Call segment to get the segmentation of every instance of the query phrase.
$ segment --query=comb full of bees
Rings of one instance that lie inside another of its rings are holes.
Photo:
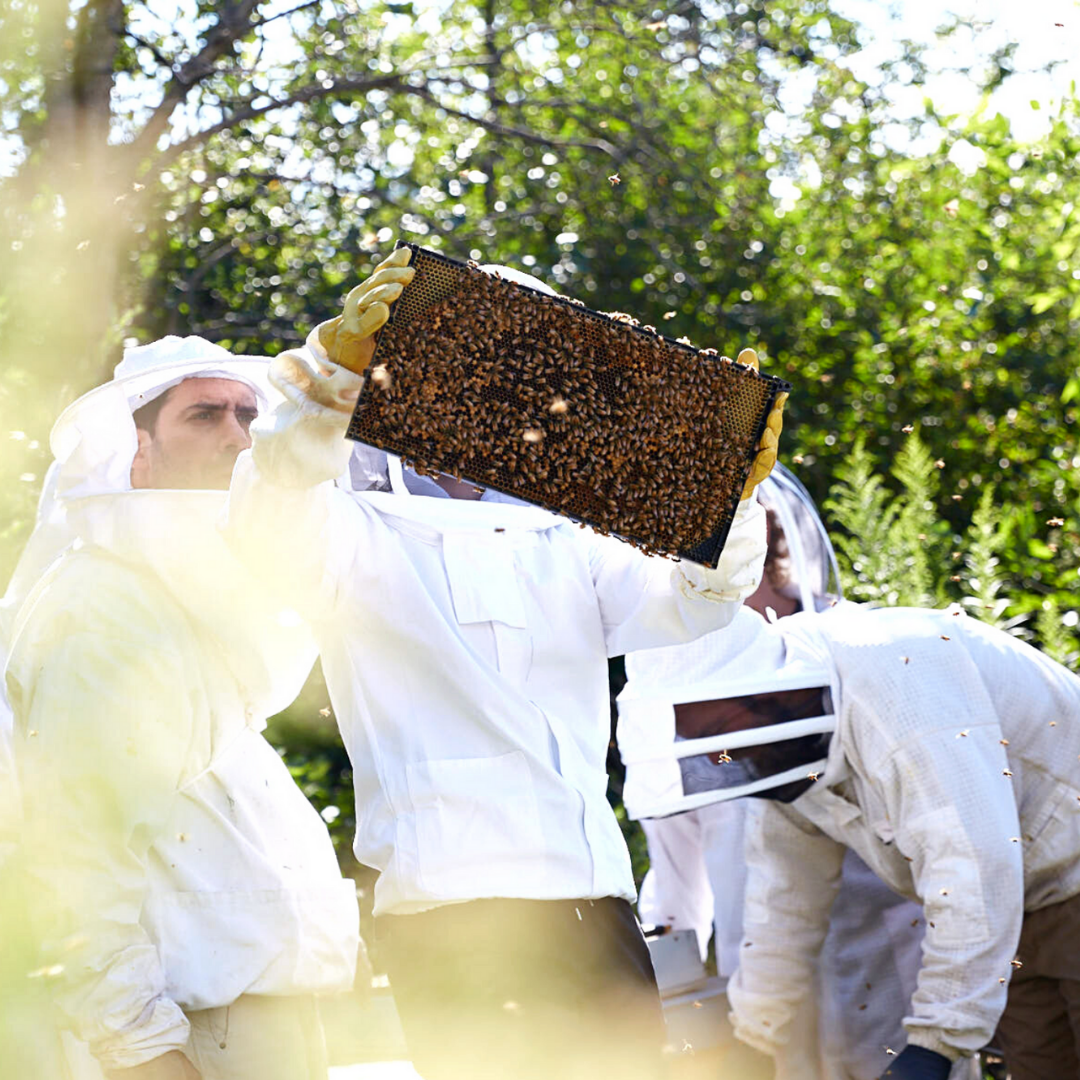
[[[685,558],[716,567],[772,403],[788,383],[667,338],[626,316],[606,316],[568,298],[550,296],[415,245],[398,243],[411,249],[416,275],[392,307],[390,319],[378,334],[372,366],[347,432],[350,438],[399,455],[421,474],[443,473],[512,495],[635,544],[652,553]]]

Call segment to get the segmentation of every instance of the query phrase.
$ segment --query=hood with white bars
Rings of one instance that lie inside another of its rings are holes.
[[[619,745],[627,773],[622,797],[632,819],[661,817],[744,796],[774,794],[824,772],[830,737],[837,723],[830,703],[838,698],[834,671],[827,655],[811,646],[804,638],[785,635],[783,621],[773,624],[751,609],[743,607],[729,626],[688,644],[639,652],[626,657],[628,684],[619,697]],[[692,737],[679,733],[690,706],[706,720],[694,723]],[[786,709],[787,699],[798,700],[802,708]]]
[[[661,817],[744,796],[786,797],[824,770],[829,743],[837,722],[833,706],[839,697],[832,660],[806,624],[841,597],[836,555],[810,495],[793,475],[779,464],[758,490],[759,498],[784,534],[790,565],[784,590],[800,603],[803,614],[776,621],[743,606],[729,626],[690,643],[629,654],[626,658],[627,685],[619,696],[618,744],[627,773],[622,797],[631,818]]]

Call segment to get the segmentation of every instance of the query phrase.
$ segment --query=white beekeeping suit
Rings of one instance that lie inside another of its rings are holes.
[[[1038,940],[1025,942],[1020,929],[1033,917],[1056,933],[1074,917],[1080,891],[1080,792],[1076,763],[1080,749],[1080,679],[1032,648],[959,613],[842,605],[830,611],[789,616],[772,626],[745,607],[732,626],[740,633],[712,651],[712,678],[686,686],[689,703],[673,702],[670,727],[689,735],[659,756],[652,789],[639,791],[638,812],[663,814],[719,797],[758,792],[768,797],[751,801],[746,850],[749,877],[739,969],[728,986],[736,1032],[745,1042],[777,1055],[788,1045],[801,1004],[815,992],[815,961],[829,926],[846,851],[854,850],[893,891],[923,904],[925,920],[920,968],[899,1040],[893,1041],[882,1016],[882,1043],[894,1050],[897,1075],[941,1077],[990,1041],[1000,1022],[1021,1039],[1042,1013],[1053,1013],[1047,1000],[1010,1018],[1011,979],[1031,995],[1028,972],[1013,962],[1019,949],[1032,964],[1048,962],[1050,979],[1076,980],[1075,938],[1050,958],[1038,956]],[[816,666],[829,692],[827,711],[815,717],[779,707],[793,695],[765,691],[752,701],[719,695],[745,692],[760,661],[785,676],[789,692]],[[876,1011],[875,986],[858,1003]],[[876,1070],[883,1076],[893,1059],[882,1055]],[[688,720],[708,718],[690,733]]]
[[[296,615],[274,600],[227,546],[217,527],[226,491],[131,487],[138,438],[132,412],[187,379],[240,381],[267,403],[266,360],[233,355],[198,338],[170,338],[127,352],[112,381],[83,396],[61,416],[52,432],[56,509],[43,517],[8,594],[14,608],[6,683],[15,717],[16,762],[22,782],[24,855],[56,1001],[72,1029],[106,1069],[131,1068],[178,1050],[196,1059],[204,1077],[226,1076],[255,1012],[276,1007],[300,1013],[315,994],[350,988],[358,943],[355,888],[341,876],[325,826],[261,732],[270,716],[294,699],[314,659],[313,642]],[[292,1051],[283,1014],[280,1030],[268,1030],[283,1063]],[[207,1042],[208,1023],[230,1015],[230,1033]]]
[[[0,672],[6,667],[12,624],[23,599],[52,562],[70,545],[74,538],[67,524],[63,508],[56,497],[57,463],[53,462],[46,475],[38,503],[34,529],[17,563],[0,604]],[[13,747],[14,732],[13,719],[4,684],[0,679],[0,863],[17,836],[20,813],[20,803]]]
[[[745,952],[731,995],[740,1035],[763,1046],[782,1036],[792,1001],[804,987],[807,959],[831,895],[830,868],[845,849],[852,848],[897,892],[923,901],[927,920],[918,986],[904,1022],[907,1043],[951,1059],[973,1053],[991,1039],[1015,982],[1026,990],[1029,975],[1014,958],[1033,967],[1039,958],[1027,952],[1020,928],[1034,915],[1044,927],[1080,895],[1080,790],[1076,764],[1080,747],[1080,679],[1022,642],[956,612],[850,607],[810,619],[797,615],[767,631],[794,646],[828,654],[839,686],[836,729],[820,779],[791,804],[761,803],[755,807],[748,851],[752,878],[761,881],[764,903],[746,922],[755,946]],[[1018,1026],[1033,1030],[1055,996],[1048,983],[1037,1009],[1027,1000]],[[1020,1057],[1010,1063],[1017,1075],[1067,1075],[1070,1066],[1052,1067],[1037,1036],[1033,1040],[1045,1072],[1027,1073]],[[1049,967],[1063,966],[1076,981],[1075,936]],[[798,883],[798,905],[783,897]]]
[[[645,943],[630,906],[635,893],[628,851],[605,793],[610,726],[607,658],[632,649],[686,639],[724,626],[760,580],[765,516],[754,498],[742,499],[717,569],[646,557],[615,538],[598,536],[554,514],[443,477],[438,485],[375,453],[360,458],[344,438],[361,380],[335,364],[317,330],[305,351],[274,358],[273,377],[289,402],[253,427],[253,448],[238,459],[230,494],[227,535],[244,558],[263,565],[316,630],[327,682],[353,767],[357,812],[356,855],[381,871],[375,894],[376,925],[412,1058],[425,1076],[594,1075],[594,1062],[627,1075],[655,1075],[663,1066],[660,1004]],[[393,301],[407,272],[389,258],[372,275],[372,293]],[[538,1007],[515,1005],[535,994]],[[550,931],[531,932],[554,916]],[[763,468],[772,446],[759,451]]]
[[[844,858],[841,892],[830,914],[828,936],[817,966],[815,994],[805,1003],[797,1023],[798,1033],[778,1055],[778,1076],[811,1080],[871,1080],[877,1076],[884,1037],[902,1041],[901,1022],[913,993],[920,964],[923,923],[919,906],[887,888],[853,851]],[[643,922],[696,929],[703,955],[713,930],[718,974],[732,977],[738,964],[747,880],[743,834],[750,800],[728,798],[669,816],[641,819],[648,841],[651,868],[642,887],[638,910]],[[731,676],[757,672],[756,685],[762,689],[780,681],[786,655],[749,656],[740,649],[739,662],[715,678],[711,668],[721,662],[707,639],[695,644],[627,656],[628,685],[620,699],[619,744],[627,765],[626,803],[632,816],[652,764],[642,762],[659,731],[672,732],[661,717],[663,688],[691,681],[694,671],[727,694],[733,694]],[[782,564],[777,592],[810,612],[826,610],[841,597],[839,579],[833,548],[808,492],[780,465],[759,489],[759,498],[767,510]],[[890,1035],[882,1036],[882,1017],[891,1018]],[[817,678],[827,686],[828,670],[822,666]],[[748,604],[761,607],[756,596]]]
[[[29,1078],[67,1074],[64,1080],[101,1080],[103,1074],[85,1047],[57,1029],[47,998],[20,993],[18,1004],[7,1009],[0,1025],[0,1058]],[[21,798],[15,754],[14,718],[7,697],[5,682],[0,678],[0,953],[10,956],[17,951],[28,969],[36,968],[32,952],[24,942],[2,940],[6,932],[16,937],[26,934],[27,899],[21,889],[22,871],[17,861],[22,824]],[[73,541],[63,508],[56,498],[57,462],[53,462],[48,470],[39,496],[34,529],[20,556],[0,603],[0,673],[6,667],[11,628],[21,602],[46,569]],[[20,982],[27,977],[20,972]]]

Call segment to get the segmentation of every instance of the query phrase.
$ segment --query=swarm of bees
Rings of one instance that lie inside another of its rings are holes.
[[[757,445],[760,428],[776,393],[787,388],[781,381],[666,338],[627,315],[604,316],[563,298],[549,297],[423,249],[414,249],[415,278],[396,303],[390,322],[380,331],[373,362],[381,378],[368,380],[348,432],[352,438],[398,454],[421,473],[445,473],[516,496],[632,542],[652,553],[683,556],[715,567]]]

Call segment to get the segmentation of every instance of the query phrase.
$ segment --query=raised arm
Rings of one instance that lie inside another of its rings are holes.
[[[324,616],[337,602],[338,590],[372,521],[333,482],[347,470],[352,444],[344,437],[373,351],[373,335],[388,319],[389,306],[416,272],[405,264],[410,252],[401,248],[377,266],[372,275],[348,294],[342,315],[318,325],[309,336],[306,349],[283,353],[271,362],[270,380],[285,398],[269,416],[259,418],[252,426],[253,448],[239,457],[231,485],[224,531],[232,547],[284,599],[309,619]]]
[[[739,606],[760,584],[766,550],[765,515],[753,492],[775,466],[787,394],[780,394],[772,407],[725,546],[715,571],[684,560],[672,569],[666,559],[645,558],[619,541],[597,540],[590,559],[610,656],[689,641],[729,625]],[[757,370],[760,362],[753,349],[743,349],[736,360]]]
[[[336,488],[334,482],[347,468],[352,445],[344,436],[362,379],[343,369],[323,370],[309,357],[299,352],[283,354],[272,361],[271,380],[286,400],[252,425],[253,447],[239,456],[232,479],[224,525],[225,536],[238,557],[277,595],[307,618],[323,617],[337,602],[338,590],[362,536],[353,519],[362,520],[362,515],[346,494]]]
[[[743,599],[752,594],[760,583],[766,547],[764,510],[754,497],[741,501],[718,566],[714,571],[689,562],[674,563],[662,557],[647,557],[623,542],[598,536],[591,544],[590,562],[604,628],[608,655],[615,656],[628,652],[690,641],[729,624]]]

